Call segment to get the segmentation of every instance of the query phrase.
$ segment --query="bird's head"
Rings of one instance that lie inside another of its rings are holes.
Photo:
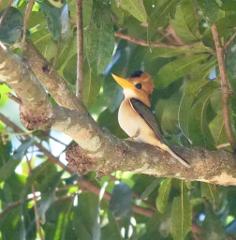
[[[152,94],[154,87],[151,77],[149,74],[139,70],[140,71],[136,71],[130,75],[130,77],[126,79],[127,78],[120,77],[114,74],[112,74],[113,77],[116,82],[123,88],[123,93],[124,91],[125,98],[134,98],[138,99],[147,105],[150,106],[150,95]]]

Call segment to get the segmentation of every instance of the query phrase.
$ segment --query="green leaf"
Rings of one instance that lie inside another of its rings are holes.
[[[23,142],[22,143],[15,151],[12,157],[9,156],[9,157],[6,162],[2,165],[1,164],[0,173],[0,181],[3,181],[13,174],[15,169],[22,159],[26,152],[29,147],[33,145],[32,144],[34,140],[31,137]],[[1,154],[3,154],[2,152]]]
[[[108,212],[108,216],[109,224],[108,224],[102,228],[102,232],[101,239],[104,240],[111,240],[109,239],[116,240],[121,240],[123,239],[120,233],[120,229],[117,223],[117,222],[112,214]]]
[[[75,216],[74,218],[73,225],[77,234],[78,235],[80,240],[84,240],[99,239],[101,234],[100,227],[98,223],[98,197],[91,193],[83,193],[79,195],[78,203],[78,207],[76,208],[74,212]]]
[[[82,1],[83,15],[83,27],[86,28],[87,28],[90,22],[93,10],[93,0],[85,0],[87,1]],[[77,15],[77,2],[73,0],[69,0],[68,3],[70,11],[70,18],[71,18],[73,23],[75,24],[76,23]]]
[[[154,82],[155,80],[155,85],[159,88],[163,88],[168,86],[169,85],[174,81],[188,74],[191,68],[196,68],[197,64],[207,60],[208,56],[208,54],[199,54],[197,55],[193,55],[180,57],[173,61],[163,66],[155,77]]]
[[[211,81],[204,86],[195,97],[195,101],[194,101],[190,111],[189,126],[189,137],[193,143],[193,144],[210,148],[214,148],[214,141],[211,134],[208,126],[210,121],[212,120],[211,111],[210,98],[217,90],[218,83]]]
[[[21,159],[16,159],[18,160],[13,159],[9,159],[5,164],[4,163],[0,169],[0,181],[4,181],[10,176],[13,174],[15,169],[19,163],[20,163]]]
[[[191,42],[196,41],[201,37],[199,32],[198,29],[199,24],[198,23],[198,19],[195,17],[197,13],[197,10],[196,10],[192,0],[184,0],[176,9],[175,19],[171,20],[171,25],[174,29],[176,33],[180,38],[184,42]]]
[[[184,181],[181,181],[181,192],[179,197],[175,197],[172,204],[171,219],[171,232],[174,240],[184,240],[187,235],[191,230],[192,226],[192,208],[190,198],[189,198],[187,189],[184,185]]]
[[[203,15],[207,22],[208,20],[209,22],[208,28],[209,27],[210,29],[210,25],[215,22],[216,22],[219,16],[220,16],[220,12],[219,11],[220,9],[216,2],[216,0],[210,0],[212,1],[206,0],[198,0],[197,2],[201,10]]]
[[[57,8],[61,8],[62,7],[64,3],[63,4],[63,0],[58,0],[60,1],[56,0],[48,0],[53,6]]]
[[[141,195],[141,199],[145,199],[148,198],[151,193],[154,192],[154,191],[157,187],[160,181],[158,180],[160,179],[155,179],[152,183],[147,186],[147,187]]]
[[[149,13],[150,18],[149,21],[149,25],[154,29],[160,26],[164,27],[168,25],[169,23],[170,18],[174,16],[176,8],[180,0],[160,0],[154,2],[155,8],[153,8],[153,11]]]
[[[214,119],[209,123],[209,128],[211,132],[212,137],[214,138],[215,146],[217,146],[221,144],[227,143],[228,142],[227,137],[225,133],[224,127],[224,123],[222,113],[222,111],[219,111],[216,115]]]
[[[227,51],[226,59],[227,69],[228,70],[230,79],[232,79],[236,78],[236,41],[232,41],[231,46],[230,45]],[[235,89],[236,89],[236,85],[235,81],[232,81],[231,81],[234,88]]]
[[[208,79],[207,81],[210,71],[211,73],[213,66],[214,68],[215,63],[214,59],[212,59],[205,63],[195,67],[194,71],[189,73],[189,79],[184,82],[182,99],[181,99],[178,112],[179,124],[183,134],[188,138],[191,139],[190,133],[189,130],[189,124],[191,124],[191,122],[192,116],[191,118],[193,104],[194,100],[196,100],[198,95],[206,85],[209,81]],[[202,131],[197,130],[199,131],[196,131],[197,135]],[[196,119],[194,119],[195,125],[196,123]],[[196,126],[200,126],[198,122]],[[218,103],[215,104],[218,106]],[[199,115],[196,117],[199,118]]]
[[[21,143],[21,145],[14,151],[13,158],[14,159],[19,160],[17,159],[21,160],[24,156],[26,153],[26,152],[30,146],[32,146],[35,140],[33,138],[29,138],[27,139]]]
[[[0,107],[4,105],[7,101],[8,99],[8,93],[12,92],[11,91],[11,90],[8,86],[4,84],[0,84]]]
[[[103,73],[106,67],[111,60],[112,54],[114,47],[114,38],[113,27],[111,17],[111,15],[107,12],[104,13],[104,10],[102,4],[98,4],[94,6],[92,17],[89,26],[85,29],[84,33],[85,37],[85,55],[89,64],[93,71],[99,74]]]
[[[121,7],[132,15],[141,22],[146,23],[147,21],[147,15],[143,2],[143,0],[121,0],[119,3]]]
[[[0,26],[0,39],[2,42],[11,44],[16,42],[20,39],[22,31],[23,23],[23,19],[22,15],[19,10],[13,7],[11,7],[3,10],[0,14],[1,23]],[[3,19],[1,18],[3,15],[4,14],[5,15]]]
[[[236,11],[236,1],[234,0],[225,0],[221,1],[222,3],[221,8],[225,10],[232,11]]]
[[[86,106],[89,108],[93,105],[92,104],[96,102],[102,82],[103,79],[101,75],[96,72],[96,69],[92,68],[94,67],[88,64],[84,64],[85,70],[86,70],[84,76],[84,81],[83,96],[83,100]]]
[[[175,93],[171,94],[170,90],[166,92],[170,93],[168,98],[160,98],[157,103],[155,107],[157,119],[161,126],[161,128],[164,134],[166,133],[170,133],[172,135],[178,131],[178,108],[180,100],[180,96],[178,92],[176,91],[176,87],[175,89]]]
[[[7,139],[5,143],[3,140],[3,135],[2,138],[0,138],[0,165],[1,166],[5,163],[11,159],[12,147],[12,143]]]
[[[216,185],[205,183],[201,183],[201,196],[206,199],[212,204],[213,208],[216,208],[217,204],[218,206],[219,200],[219,193]]]
[[[158,195],[156,199],[156,208],[157,208],[159,212],[164,213],[168,204],[168,201],[171,188],[172,184],[172,179],[168,178],[170,179],[166,179],[162,180],[162,181],[159,188]]]
[[[63,8],[61,8],[53,7],[49,2],[45,1],[41,2],[39,2],[40,5],[42,10],[46,17],[47,18],[48,28],[51,33],[54,40],[59,40],[61,39],[62,27],[62,21],[61,17],[62,11]],[[69,19],[68,20],[69,22]]]
[[[35,168],[33,169],[32,173],[28,179],[27,184],[30,185],[33,183],[34,183],[37,188],[41,193],[46,195],[52,192],[58,183],[60,176],[62,173],[63,172],[58,172],[56,166],[51,163],[47,161],[44,162]],[[47,175],[45,175],[45,172],[47,172]]]
[[[95,102],[99,93],[100,88],[102,83],[102,74],[107,66],[111,60],[114,47],[114,38],[113,27],[109,10],[110,10],[110,5],[107,6],[106,4],[100,1],[93,1],[93,11],[91,20],[89,26],[84,30],[85,38],[85,54],[86,60],[85,65],[84,88],[84,101],[87,106]]]

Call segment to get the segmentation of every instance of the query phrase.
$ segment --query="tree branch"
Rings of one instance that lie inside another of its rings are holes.
[[[32,123],[36,127],[43,128],[47,127],[49,121],[52,117],[52,109],[51,105],[48,100],[48,97],[44,89],[37,80],[35,76],[28,67],[18,56],[12,54],[6,49],[4,45],[0,43],[0,78],[13,88],[16,94],[20,99],[22,103],[21,106],[21,119],[23,120],[28,119],[29,125],[25,127],[32,128]]]
[[[83,0],[76,0],[77,4],[77,70],[76,89],[76,96],[82,99],[83,87],[83,13],[82,8]]]
[[[166,48],[173,49],[181,47],[186,48],[192,48],[195,44],[174,45],[168,44],[157,42],[148,42],[144,40],[135,38],[135,37],[125,34],[121,32],[115,32],[115,35],[116,37],[141,46],[155,48]]]
[[[26,50],[24,54],[28,64],[41,83],[48,91],[59,105],[70,109],[76,109],[80,111],[81,112],[85,112],[85,109],[80,102],[75,96],[72,92],[70,92],[66,83],[63,78],[58,75],[57,73],[50,65],[46,60],[32,44],[31,42],[27,41],[26,42],[26,46],[27,52]]]
[[[236,36],[236,32],[235,31],[232,35],[224,45],[224,50],[227,50],[228,48],[234,40]]]
[[[123,141],[102,130],[87,113],[55,106],[52,110],[52,118],[49,120],[52,127],[68,135],[78,143],[79,147],[73,147],[68,152],[67,157],[70,165],[74,171],[82,173],[93,170],[101,174],[108,174],[116,170],[129,171],[137,173],[142,173],[162,177],[172,177],[194,181],[192,180],[225,185],[236,185],[236,163],[233,154],[221,150],[215,151],[211,151],[200,149],[194,149],[180,148],[176,149],[182,157],[189,161],[192,166],[190,170],[185,168],[181,165],[172,157],[167,153],[161,151],[152,146],[145,144]],[[8,82],[13,80],[10,69],[10,65],[6,76],[2,78]],[[14,83],[13,87],[18,89],[17,77],[13,75]],[[22,101],[31,94],[29,87],[29,91],[22,95]],[[27,85],[31,86],[34,81],[29,78]],[[56,81],[51,79],[52,75],[49,81]],[[39,89],[42,87],[39,84]],[[8,58],[7,54],[5,57]]]
[[[223,151],[210,151],[202,149],[192,149],[180,148],[176,149],[183,158],[188,160],[192,166],[190,171],[178,163],[168,153],[164,153],[152,146],[145,144],[133,142],[122,141],[107,133],[102,132],[96,125],[90,122],[86,115],[81,115],[69,110],[58,110],[55,114],[55,121],[53,125],[54,128],[65,133],[70,136],[78,143],[79,147],[75,147],[68,151],[67,156],[68,161],[74,166],[75,171],[82,172],[93,170],[102,174],[108,174],[116,170],[129,171],[162,177],[172,177],[184,179],[192,181],[194,180],[224,185],[236,185],[236,165],[233,154]]]
[[[224,49],[220,40],[220,37],[215,24],[213,24],[211,28],[212,36],[214,41],[216,52],[218,64],[220,75],[221,92],[222,104],[222,110],[224,122],[225,132],[233,150],[236,150],[236,142],[233,131],[230,114],[229,105],[231,90],[230,84],[228,79],[224,60],[225,58],[224,53]]]

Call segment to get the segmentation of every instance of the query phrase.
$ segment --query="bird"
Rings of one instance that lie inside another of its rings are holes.
[[[172,149],[166,143],[161,133],[160,127],[151,109],[151,103],[150,99],[154,89],[154,85],[150,74],[147,73],[140,70],[137,70],[131,74],[128,78],[124,78],[114,74],[112,74],[113,79],[123,88],[123,92],[124,98],[120,105],[118,112],[118,121],[121,128],[131,139],[138,142],[142,142],[147,143],[167,152],[173,157],[180,163],[189,169],[190,164]]]

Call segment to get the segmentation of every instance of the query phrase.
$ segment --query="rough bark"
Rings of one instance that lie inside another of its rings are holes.
[[[50,103],[49,103],[47,95],[44,89],[27,65],[23,62],[21,58],[11,53],[1,44],[0,47],[0,79],[8,84],[12,88],[13,88],[18,97],[21,99],[21,118],[24,123],[28,129],[39,128],[46,128],[50,125],[50,121],[52,118],[52,108]]]
[[[70,136],[76,141],[78,145],[71,148],[67,155],[70,162],[70,167],[74,167],[76,171],[81,172],[94,170],[102,174],[108,174],[116,170],[129,171],[164,177],[171,177],[185,179],[192,181],[200,181],[225,185],[236,185],[236,164],[234,155],[230,153],[220,150],[216,151],[210,151],[203,149],[194,149],[180,148],[176,149],[183,157],[191,163],[192,167],[188,169],[179,164],[175,159],[168,154],[146,144],[124,141],[118,139],[100,128],[94,121],[79,102],[71,109],[64,102],[62,98],[58,98],[58,89],[52,88],[50,89],[52,97],[57,101],[62,101],[59,105],[64,105],[69,108],[57,107],[52,108],[47,99],[47,95],[38,80],[42,76],[40,80],[46,88],[56,83],[58,77],[55,72],[47,78],[45,78],[45,73],[38,70],[41,74],[36,74],[36,65],[31,64],[37,77],[29,70],[25,66],[20,60],[1,47],[0,50],[0,75],[1,79],[7,82],[15,91],[22,101],[22,105],[21,110],[25,108],[30,111],[32,119],[34,114],[46,110],[48,114],[48,121],[52,127]],[[64,97],[71,96],[68,90],[61,93]],[[81,107],[82,111],[78,111]]]
[[[72,92],[70,92],[66,83],[62,77],[58,75],[54,69],[52,67],[43,57],[33,45],[30,41],[26,41],[25,49],[27,49],[24,53],[27,63],[43,86],[45,87],[59,105],[70,109],[76,109],[80,111],[81,112],[85,112],[84,108],[80,102],[75,96]]]

